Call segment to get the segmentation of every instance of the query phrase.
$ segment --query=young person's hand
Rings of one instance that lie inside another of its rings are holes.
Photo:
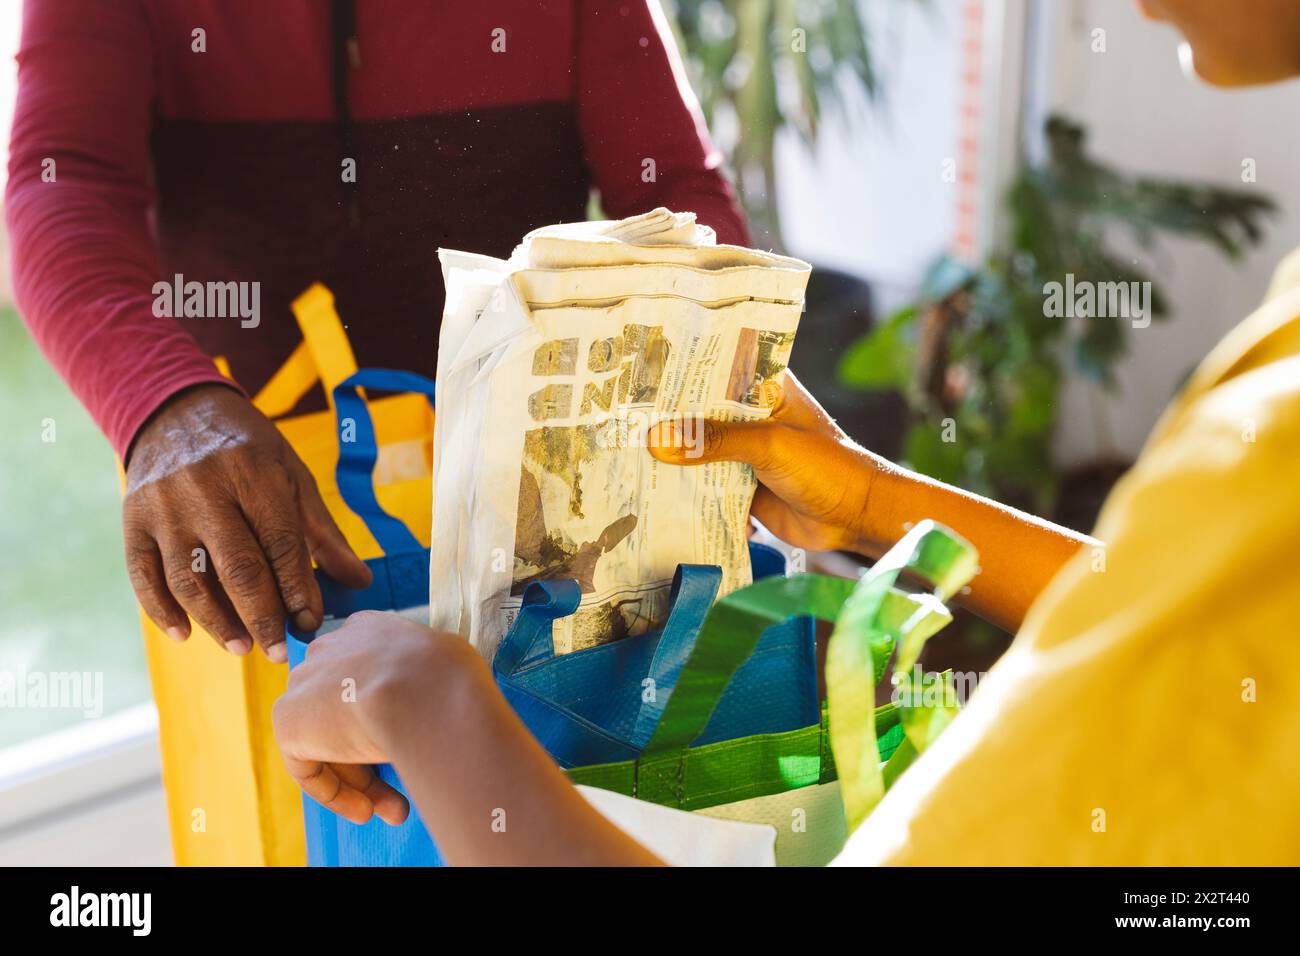
[[[929,517],[965,536],[980,553],[981,571],[959,602],[1013,634],[1030,606],[1062,565],[1084,545],[1100,546],[1094,539],[977,495],[902,468],[852,443],[787,369],[779,395],[766,396],[775,409],[767,420],[744,422],[709,421],[659,425],[649,434],[649,452],[661,462],[690,466],[732,459],[751,465],[759,482],[751,511],[776,536],[796,546],[811,549],[842,549],[876,559],[916,523]]]
[[[668,464],[694,465],[736,459],[752,466],[760,484],[753,501],[751,513],[777,536],[793,545],[814,550],[862,550],[864,525],[872,483],[880,462],[848,437],[788,370],[783,386],[768,382],[765,396],[774,407],[768,420],[747,422],[704,421],[685,424],[663,423],[649,433],[649,453]]]
[[[366,823],[373,814],[393,825],[404,821],[409,808],[405,797],[377,777],[372,765],[391,761],[392,735],[405,732],[421,740],[425,735],[417,723],[406,718],[416,712],[416,698],[423,695],[446,695],[449,686],[462,671],[487,667],[466,641],[456,635],[441,634],[391,613],[361,612],[350,617],[339,629],[315,639],[309,646],[306,661],[290,673],[287,692],[276,702],[273,712],[275,734],[289,772],[310,798],[354,823]]]
[[[444,857],[454,865],[654,865],[660,861],[595,810],[578,792],[518,718],[496,686],[486,661],[459,635],[436,632],[392,613],[360,612],[338,630],[313,640],[305,661],[291,672],[287,691],[274,706],[275,735],[289,772],[312,799],[356,824],[376,816],[392,825],[404,821],[410,809],[405,797],[376,776],[373,763],[393,763]],[[496,824],[509,817],[508,831]]]

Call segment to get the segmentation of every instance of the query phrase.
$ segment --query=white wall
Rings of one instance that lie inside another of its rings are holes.
[[[826,115],[815,152],[810,152],[793,132],[778,142],[780,205],[785,241],[791,252],[812,261],[870,277],[885,309],[911,295],[922,270],[951,243],[957,186],[941,181],[941,162],[956,152],[959,53],[959,0],[930,0],[929,5],[906,0],[866,0],[862,5],[884,93],[877,105],[857,102],[851,126],[840,114]]]
[[[1118,367],[1119,393],[1111,395],[1074,376],[1063,393],[1058,453],[1065,464],[1113,455],[1133,458],[1185,373],[1259,302],[1275,263],[1300,241],[1300,83],[1243,91],[1221,91],[1184,76],[1177,57],[1178,35],[1169,26],[1145,21],[1133,0],[1005,0],[1013,9],[1037,2],[1047,21],[1037,33],[1039,67],[1027,78],[1028,124],[1037,127],[1047,109],[1057,110],[1085,123],[1095,155],[1117,166],[1158,176],[1214,181],[1225,186],[1260,190],[1276,198],[1282,213],[1268,220],[1266,242],[1234,263],[1204,243],[1165,240],[1154,252],[1134,249],[1170,299],[1172,318],[1130,335],[1131,353]],[[925,266],[952,242],[956,186],[940,181],[939,163],[956,153],[961,0],[863,0],[879,53],[885,96],[850,131],[838,117],[829,118],[816,152],[810,154],[792,134],[779,143],[781,204],[787,244],[796,255],[870,277],[885,309],[911,296]],[[1241,162],[1247,157],[1257,160],[1257,183],[1241,183]],[[1093,29],[1106,29],[1106,53],[1091,52]],[[994,11],[1004,0],[985,0]]]
[[[1065,460],[1082,460],[1111,450],[1130,457],[1136,454],[1163,406],[1167,403],[1185,373],[1233,326],[1257,307],[1276,262],[1300,241],[1300,83],[1237,91],[1218,90],[1183,75],[1177,58],[1178,34],[1170,27],[1143,19],[1132,0],[1043,0],[1050,13],[1047,104],[1086,124],[1093,151],[1107,161],[1154,175],[1213,181],[1227,187],[1259,190],[1276,198],[1282,213],[1268,221],[1266,241],[1235,264],[1206,245],[1183,241],[1164,242],[1154,255],[1142,254],[1170,300],[1172,318],[1130,333],[1131,353],[1120,369],[1121,394],[1112,397],[1074,379],[1066,390],[1058,447]],[[1253,186],[1241,182],[1242,160],[1256,160],[1258,180]],[[1106,52],[1091,52],[1092,30],[1105,29]]]

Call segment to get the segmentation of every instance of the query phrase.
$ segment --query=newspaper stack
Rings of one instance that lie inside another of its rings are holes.
[[[660,627],[668,612],[672,577],[679,562],[719,565],[723,594],[750,583],[746,525],[756,482],[749,467],[732,462],[686,467],[660,464],[646,452],[646,431],[665,419],[679,424],[689,448],[702,416],[729,420],[766,418],[771,391],[762,386],[782,374],[789,359],[811,267],[796,259],[723,244],[691,214],[660,209],[631,219],[550,226],[528,234],[508,261],[440,249],[446,292],[437,374],[430,612],[433,627],[463,633],[489,659],[516,615],[524,589],[534,580],[577,579],[584,597],[577,613],[556,623],[553,643],[560,654]]]

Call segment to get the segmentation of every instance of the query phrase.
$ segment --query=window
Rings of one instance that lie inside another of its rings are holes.
[[[0,497],[5,503],[0,542],[0,749],[150,700],[136,605],[126,576],[121,538],[119,492],[114,456],[102,435],[32,342],[12,304],[8,279],[0,283],[0,403],[5,415],[4,443],[0,451]],[[0,5],[0,145],[7,145],[16,88],[16,63],[22,4]]]

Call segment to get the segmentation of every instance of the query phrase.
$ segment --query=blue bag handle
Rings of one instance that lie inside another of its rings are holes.
[[[493,670],[499,676],[507,678],[527,666],[554,656],[551,625],[556,620],[575,613],[581,602],[581,592],[575,580],[568,579],[531,582],[525,590],[518,615],[493,656]],[[681,564],[675,572],[670,595],[671,610],[663,629],[647,676],[660,683],[682,666],[721,583],[721,569],[715,566]]]
[[[649,701],[643,693],[631,740],[640,750],[648,742],[659,720],[668,697],[661,689],[670,686],[692,651],[704,620],[715,599],[722,581],[722,572],[719,566],[679,565],[673,582],[671,611],[652,659],[647,679],[653,682]]]
[[[578,583],[570,579],[531,582],[525,590],[519,612],[513,624],[495,652],[492,666],[496,676],[507,677],[543,654],[534,654],[534,648],[544,648],[546,652],[552,652],[550,626],[553,621],[573,614],[580,604],[581,592]]]
[[[336,472],[336,482],[344,503],[362,519],[386,556],[422,550],[422,546],[404,522],[384,511],[378,502],[373,481],[373,473],[378,451],[372,419],[359,389],[368,388],[382,391],[424,394],[434,407],[435,382],[410,371],[383,369],[366,369],[355,372],[335,387],[333,393],[339,442],[339,456]],[[354,426],[353,441],[343,441],[344,426],[350,419]]]

